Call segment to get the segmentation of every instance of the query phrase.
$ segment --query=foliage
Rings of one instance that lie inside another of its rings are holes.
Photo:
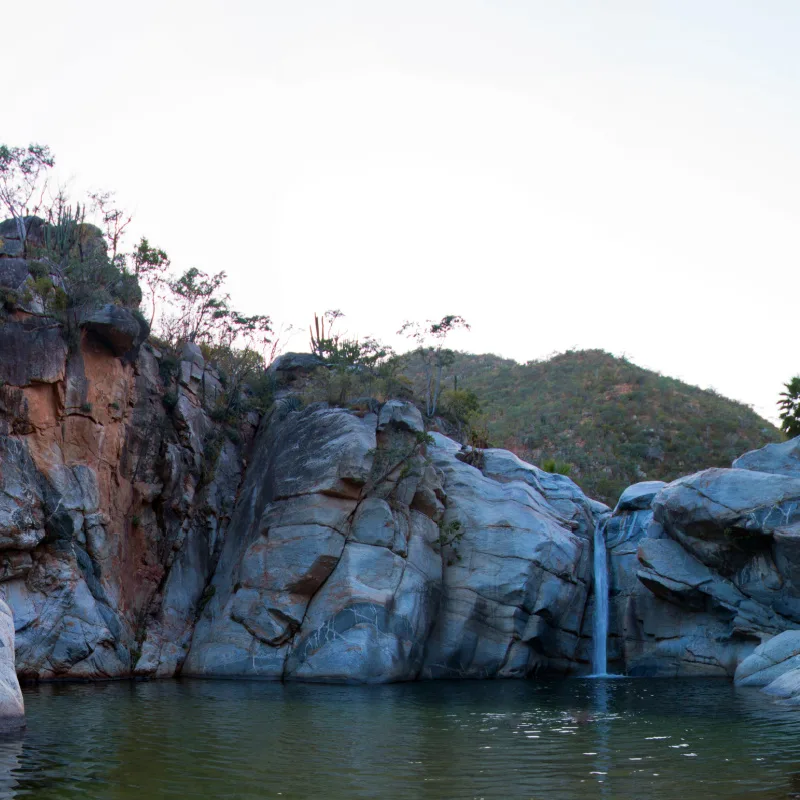
[[[210,275],[196,268],[192,267],[167,284],[172,295],[172,305],[176,312],[163,320],[163,337],[176,347],[179,342],[204,343],[212,341],[217,323],[229,313],[229,296],[220,292],[226,276],[225,271]]]
[[[315,311],[313,325],[309,327],[310,337],[310,349],[312,353],[317,355],[321,358],[325,358],[329,353],[333,347],[334,341],[338,339],[338,334],[334,334],[334,327],[339,319],[344,316],[339,309],[326,311],[320,318]]]
[[[339,310],[329,310],[320,318],[315,312],[313,325],[310,329],[310,340],[311,352],[323,359],[332,367],[340,369],[354,369],[374,372],[393,355],[392,349],[371,337],[361,339],[348,337],[344,334],[335,331],[334,327],[345,315]]]
[[[436,540],[437,545],[441,548],[444,547],[451,547],[459,542],[463,538],[464,532],[463,526],[461,522],[457,520],[453,520],[448,523],[444,523],[444,519],[439,522],[439,534]]]
[[[781,429],[787,436],[792,437],[800,436],[800,376],[796,376],[789,381],[785,386],[786,391],[780,394],[781,399],[778,404],[781,411],[780,418],[782,420]]]
[[[572,466],[567,463],[559,461],[555,459],[550,458],[542,461],[540,465],[541,469],[548,473],[557,474],[568,476],[572,470]]]
[[[124,232],[132,220],[132,216],[116,206],[114,192],[104,191],[95,191],[88,194],[92,204],[92,209],[98,216],[111,253],[111,260],[121,268],[124,264],[124,257],[120,254],[119,249]]]
[[[597,349],[564,353],[546,361],[523,364],[496,356],[456,353],[450,370],[459,390],[472,390],[480,399],[489,435],[493,445],[508,448],[529,462],[540,465],[546,458],[571,466],[570,476],[590,495],[613,505],[624,487],[642,480],[669,480],[711,466],[728,466],[741,453],[780,439],[778,430],[746,406],[637,366]],[[401,356],[401,367],[418,391],[425,391],[427,375],[417,353]]]
[[[147,289],[150,310],[149,327],[152,329],[157,307],[158,300],[162,298],[164,289],[167,283],[167,272],[171,263],[166,251],[151,246],[147,238],[142,237],[131,255],[133,267],[133,273],[140,285],[144,284]]]
[[[38,214],[43,205],[46,182],[42,180],[46,170],[54,166],[55,161],[53,155],[47,146],[31,144],[26,148],[0,145],[0,204],[15,221],[20,238],[25,244],[28,232],[28,217]]]
[[[63,192],[59,192],[44,211],[45,215],[37,240],[29,242],[28,250],[31,257],[31,278],[27,281],[25,302],[30,302],[34,295],[39,297],[44,313],[64,325],[70,346],[77,347],[81,321],[88,312],[105,304],[120,304],[135,310],[142,298],[136,278],[109,257],[107,245],[99,228],[86,221],[86,207],[78,203],[72,204]]]
[[[439,400],[444,369],[454,364],[455,352],[444,347],[445,340],[453,331],[460,328],[470,330],[470,325],[460,315],[446,315],[439,322],[428,320],[423,324],[416,322],[406,321],[398,332],[399,335],[405,335],[416,344],[415,352],[423,368],[425,378],[424,393],[426,412],[429,417],[436,413]]]
[[[450,417],[455,421],[466,423],[480,413],[481,407],[479,396],[474,391],[467,389],[451,389],[449,390],[444,390],[441,395],[442,413]]]
[[[324,401],[334,405],[345,405],[354,398],[366,395],[383,395],[397,383],[397,365],[391,348],[371,337],[360,339],[336,331],[335,326],[344,315],[338,310],[329,310],[321,317],[314,315],[314,322],[310,329],[310,344],[313,353],[326,361],[327,369],[319,370],[305,386],[305,398],[307,402]]]

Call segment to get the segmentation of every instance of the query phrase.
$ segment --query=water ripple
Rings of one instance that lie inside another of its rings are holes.
[[[236,798],[463,798],[622,798],[788,798],[800,793],[800,714],[775,704],[755,690],[737,690],[725,682],[709,680],[604,682],[575,680],[556,682],[482,682],[408,684],[383,687],[343,687],[236,682],[178,681],[43,686],[25,690],[29,729],[23,740],[0,742],[0,798]]]

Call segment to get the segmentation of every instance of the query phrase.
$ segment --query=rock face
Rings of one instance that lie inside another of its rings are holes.
[[[14,648],[14,623],[11,612],[6,603],[0,600],[0,734],[6,734],[18,731],[25,727],[25,716],[23,699],[15,669]]]
[[[592,508],[571,481],[553,491],[564,510],[552,506],[534,468],[501,451],[486,451],[483,470],[459,460],[460,446],[440,435],[425,444],[416,408],[394,403],[360,417],[340,408],[314,407],[270,420],[256,442],[257,461],[251,465],[231,526],[243,535],[228,538],[182,674],[310,681],[381,682],[422,678],[527,676],[544,667],[567,673],[581,668],[580,630],[590,582],[588,532],[593,526]]]
[[[226,397],[223,381],[193,344],[175,356],[141,343],[145,332],[135,316],[108,306],[82,318],[77,342],[32,309],[5,311],[0,322],[0,590],[14,618],[16,671],[24,679],[200,676],[370,683],[421,679],[525,677],[589,672],[593,613],[592,538],[596,525],[605,525],[610,570],[610,668],[632,674],[741,676],[742,682],[769,681],[775,695],[793,699],[799,682],[794,644],[775,655],[800,625],[800,482],[795,463],[800,440],[744,455],[732,470],[711,469],[673,482],[636,484],[623,494],[614,511],[586,497],[570,478],[544,472],[504,450],[464,448],[440,434],[426,435],[421,413],[409,402],[363,399],[347,408],[302,404],[293,390],[320,364],[312,357],[286,356],[272,371],[278,399],[263,416],[253,410],[232,426],[218,412]],[[0,285],[24,286],[24,259],[0,254]],[[8,718],[15,718],[14,682],[0,676],[8,697]],[[11,619],[0,605],[0,641],[9,642]]]
[[[13,612],[16,629],[16,669],[23,679],[119,677],[134,674],[173,675],[185,658],[198,607],[220,551],[243,472],[243,454],[259,422],[257,414],[243,420],[236,431],[224,429],[209,418],[220,388],[214,372],[198,361],[173,363],[149,346],[138,352],[143,332],[139,321],[125,309],[107,306],[84,318],[79,342],[71,349],[61,325],[25,311],[6,312],[0,322],[0,591]],[[0,275],[18,279],[16,259],[0,259]]]
[[[733,468],[752,470],[767,473],[786,475],[800,478],[800,436],[786,442],[767,445],[762,449],[749,452],[734,461]]]
[[[642,508],[645,499],[632,506],[629,498],[644,488],[631,487],[621,500],[608,527],[612,574],[612,631],[619,668],[633,674],[677,675],[710,674],[733,676],[741,663],[751,663],[753,651],[763,642],[778,641],[800,626],[800,573],[797,568],[800,527],[800,484],[791,461],[800,439],[750,453],[737,460],[733,469],[710,469],[672,482],[653,494],[648,508]]]

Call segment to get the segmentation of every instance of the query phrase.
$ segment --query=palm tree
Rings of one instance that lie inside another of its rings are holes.
[[[778,405],[781,410],[780,417],[782,421],[781,430],[790,437],[800,436],[800,376],[796,376],[789,381],[785,386],[787,391],[781,393]]]

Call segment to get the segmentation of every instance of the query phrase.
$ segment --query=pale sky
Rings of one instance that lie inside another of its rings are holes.
[[[661,372],[742,400],[773,419],[781,385],[800,370],[798,231],[800,192],[800,3],[795,0],[628,0],[394,0],[157,0],[131,2],[40,0],[4,6],[2,141],[9,144],[47,143],[56,154],[60,177],[73,177],[74,187],[108,187],[136,215],[128,245],[142,234],[169,253],[176,267],[228,272],[228,287],[237,308],[307,328],[314,311],[341,308],[350,332],[400,344],[394,334],[404,320],[463,314],[473,330],[453,340],[455,347],[527,361],[570,348],[602,348]],[[299,335],[290,349],[307,349],[307,334]]]

